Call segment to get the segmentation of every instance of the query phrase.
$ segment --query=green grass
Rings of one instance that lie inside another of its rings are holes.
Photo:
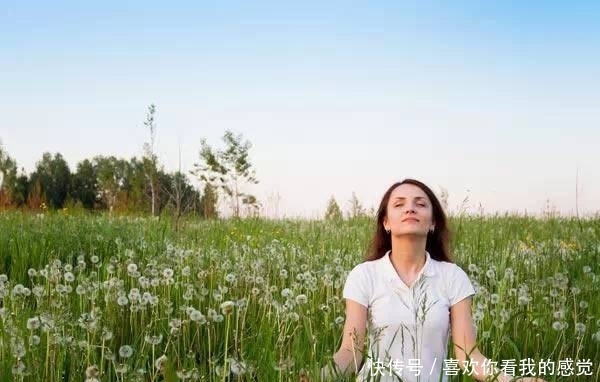
[[[19,381],[85,381],[88,367],[91,381],[97,373],[102,381],[200,380],[207,381],[297,381],[301,368],[314,376],[338,348],[344,314],[342,290],[347,272],[361,261],[373,228],[369,219],[335,222],[241,220],[207,221],[186,221],[182,230],[174,231],[169,221],[148,218],[97,216],[57,212],[43,214],[1,213],[0,218],[0,273],[7,277],[0,285],[0,379]],[[495,360],[531,358],[535,360],[589,359],[593,362],[592,377],[545,377],[551,381],[581,380],[600,381],[600,286],[600,221],[557,218],[542,220],[524,217],[461,217],[451,218],[454,257],[480,289],[473,303],[482,353]],[[131,346],[134,354],[125,358],[118,353],[123,344]],[[235,304],[231,312],[222,312],[221,304],[228,300]],[[463,375],[453,380],[472,380]],[[241,371],[236,375],[222,371]]]

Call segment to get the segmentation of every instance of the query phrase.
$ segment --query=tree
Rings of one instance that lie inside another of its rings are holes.
[[[217,191],[213,185],[206,183],[204,187],[203,193],[200,199],[200,209],[202,217],[206,219],[214,219],[218,218],[218,212],[217,208],[218,200],[218,195]]]
[[[195,169],[193,172],[203,184],[222,191],[228,199],[234,217],[239,217],[243,206],[251,210],[258,210],[259,204],[255,196],[244,192],[243,189],[246,184],[257,184],[259,180],[255,179],[255,171],[249,159],[249,151],[252,146],[248,140],[244,140],[241,134],[235,135],[227,129],[222,139],[225,145],[223,150],[214,150],[204,139],[201,141],[200,162],[193,165]]]
[[[350,208],[348,214],[350,218],[355,218],[362,217],[366,215],[366,212],[356,195],[353,191],[352,194],[350,201],[349,199]]]
[[[84,208],[90,210],[94,209],[98,194],[97,173],[94,165],[90,160],[86,159],[85,160],[77,164],[77,169],[72,178],[72,186],[71,195],[75,201],[79,201]]]
[[[328,205],[325,214],[325,219],[328,220],[342,220],[343,218],[342,212],[338,204],[333,195],[332,195],[328,202]]]
[[[126,188],[128,174],[129,172],[129,163],[124,160],[115,158],[114,156],[107,157],[97,156],[93,160],[93,162],[97,172],[97,184],[98,196],[105,205],[109,212],[113,212],[117,204],[119,196]]]
[[[59,152],[53,156],[47,152],[43,154],[42,160],[37,163],[35,172],[32,175],[32,180],[30,183],[34,185],[39,182],[40,189],[49,207],[57,209],[63,207],[69,193],[69,189],[71,184],[71,174],[67,163]]]
[[[144,124],[150,131],[150,141],[145,143],[144,144],[144,153],[143,160],[145,177],[150,190],[151,204],[151,215],[157,215],[157,205],[159,189],[158,181],[157,156],[155,153],[154,148],[156,129],[155,117],[156,109],[155,105],[151,104],[148,108],[148,110]]]
[[[17,191],[18,182],[17,175],[17,168],[16,161],[12,159],[4,149],[1,140],[0,143],[0,207],[4,206],[7,207],[16,205]]]

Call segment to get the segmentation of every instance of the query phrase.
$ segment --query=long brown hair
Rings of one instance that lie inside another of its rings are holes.
[[[391,194],[395,188],[403,184],[410,184],[419,187],[428,197],[432,205],[432,213],[435,224],[435,231],[428,233],[426,241],[426,250],[432,258],[439,261],[452,262],[449,249],[449,238],[450,234],[447,224],[447,218],[439,201],[431,189],[423,183],[414,179],[404,179],[391,185],[385,193],[381,201],[377,212],[375,232],[368,251],[366,261],[376,260],[383,257],[388,250],[391,250],[391,235],[387,234],[384,228],[383,222],[387,214],[387,207]]]

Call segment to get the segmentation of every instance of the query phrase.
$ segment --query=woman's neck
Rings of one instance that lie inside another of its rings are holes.
[[[426,261],[425,248],[425,240],[392,240],[392,249],[390,257],[392,263],[397,271],[404,274],[408,273],[409,274],[418,273],[423,267]]]

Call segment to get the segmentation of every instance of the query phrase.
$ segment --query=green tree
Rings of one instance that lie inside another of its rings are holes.
[[[112,156],[108,157],[100,156],[96,156],[93,160],[97,173],[97,178],[98,196],[108,210],[112,213],[116,208],[120,196],[123,195],[127,187],[129,171],[129,165],[127,161]]]
[[[325,219],[328,220],[342,220],[343,218],[342,212],[336,200],[335,200],[334,196],[330,196],[332,197],[329,199],[325,214]]]
[[[0,206],[8,207],[17,205],[17,192],[18,182],[16,161],[10,157],[4,148],[0,140]]]
[[[214,150],[205,140],[201,140],[200,162],[193,165],[195,169],[193,173],[204,183],[221,190],[229,202],[234,217],[239,217],[244,206],[251,209],[258,210],[259,204],[255,196],[243,191],[246,185],[258,183],[253,166],[249,158],[249,151],[252,145],[248,140],[244,140],[241,134],[236,135],[227,129],[222,138],[225,146],[222,150]]]
[[[214,219],[218,218],[218,211],[217,207],[218,201],[218,195],[217,191],[214,186],[208,183],[204,185],[203,193],[200,199],[199,206],[202,217],[206,219]]]
[[[71,182],[71,174],[67,163],[59,152],[53,156],[47,152],[43,154],[42,160],[37,163],[35,172],[32,175],[32,179],[31,184],[36,184],[38,181],[45,199],[48,204],[48,207],[57,209],[63,207],[69,193]]]
[[[94,164],[90,160],[86,159],[77,164],[77,168],[72,178],[72,183],[71,196],[75,201],[79,201],[84,208],[90,210],[94,209],[98,195],[97,174]]]

